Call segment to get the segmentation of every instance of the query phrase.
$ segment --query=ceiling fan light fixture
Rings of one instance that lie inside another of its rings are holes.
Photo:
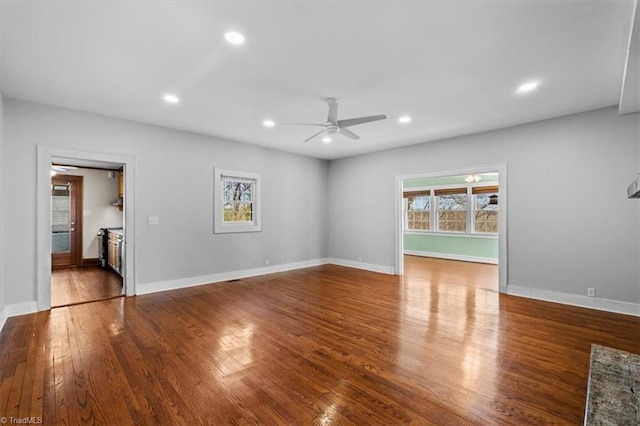
[[[326,136],[322,138],[322,142],[326,144],[330,143],[332,142],[332,138],[328,136]]]
[[[241,45],[245,43],[245,36],[242,34],[238,32],[234,31],[230,31],[224,34],[224,36],[227,42],[228,42],[235,45]]]

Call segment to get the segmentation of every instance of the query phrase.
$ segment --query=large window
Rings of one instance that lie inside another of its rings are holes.
[[[404,196],[406,200],[407,220],[407,229],[414,230],[431,230],[431,191],[415,191],[413,192],[405,192]]]
[[[426,187],[406,189],[403,194],[405,202],[405,230],[410,231],[469,233],[479,233],[498,234],[498,216],[499,212],[498,203],[498,186],[484,184],[470,183],[466,185],[455,187]]]
[[[220,169],[214,169],[215,183],[214,195],[215,199],[214,228],[214,233],[247,232],[254,232],[261,231],[260,204],[260,174]]]

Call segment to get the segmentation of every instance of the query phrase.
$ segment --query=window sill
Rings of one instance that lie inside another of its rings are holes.
[[[457,232],[447,231],[449,232],[441,231],[437,232],[433,231],[407,230],[403,230],[403,235],[419,235],[432,236],[455,237],[477,238],[486,239],[498,239],[498,234],[486,233],[473,233]]]

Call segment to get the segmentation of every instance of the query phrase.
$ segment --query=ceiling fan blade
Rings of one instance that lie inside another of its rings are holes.
[[[345,128],[340,128],[338,131],[339,134],[350,138],[356,140],[360,138],[358,135],[351,131]]]
[[[321,134],[325,132],[325,129],[321,130],[321,131],[314,134],[303,141],[304,143],[308,142],[312,139]]]
[[[342,120],[339,120],[337,123],[340,128],[343,128],[357,125],[375,121],[382,120],[387,118],[385,114],[381,114],[383,115],[378,115],[362,117]]]
[[[280,125],[299,125],[312,126],[316,126],[325,127],[325,125],[324,124],[312,123],[277,123]]]
[[[326,101],[328,103],[329,109],[327,121],[333,124],[337,124],[338,106],[338,104],[334,98],[327,98]]]

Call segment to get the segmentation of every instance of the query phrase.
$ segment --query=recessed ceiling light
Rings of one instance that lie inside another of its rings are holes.
[[[273,127],[275,126],[275,122],[272,120],[268,119],[263,121],[263,125],[266,127]]]
[[[171,94],[166,94],[162,97],[165,102],[175,104],[180,102],[179,98],[175,95]]]
[[[537,81],[531,81],[520,85],[517,89],[517,93],[528,93],[535,90],[539,86],[539,82]]]
[[[245,38],[243,34],[234,31],[230,31],[225,34],[225,38],[229,43],[239,45],[243,44],[245,42]]]
[[[409,116],[401,116],[398,120],[400,123],[405,124],[410,122],[411,121],[411,117]]]
[[[331,137],[327,136],[326,136],[322,138],[322,142],[325,143],[331,143],[332,141]]]

